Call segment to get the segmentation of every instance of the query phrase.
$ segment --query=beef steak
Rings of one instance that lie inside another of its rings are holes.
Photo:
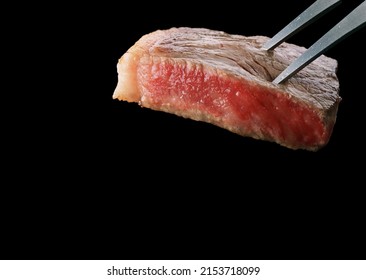
[[[299,72],[285,83],[277,85],[272,83],[273,79],[307,49],[288,43],[283,43],[273,51],[267,52],[260,48],[269,38],[262,36],[246,37],[208,29],[182,27],[155,31],[140,38],[120,59],[117,65],[118,81],[113,98],[130,102],[137,102],[143,107],[166,112],[194,120],[207,122],[243,136],[274,142],[292,149],[302,149],[315,151],[325,146],[329,140],[335,123],[339,103],[341,99],[339,95],[339,83],[336,75],[337,61],[323,55]]]

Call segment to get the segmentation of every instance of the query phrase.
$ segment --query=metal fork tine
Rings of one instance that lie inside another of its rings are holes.
[[[280,44],[291,36],[295,34],[305,27],[336,6],[336,4],[340,4],[342,0],[319,0],[314,3],[302,13],[295,19],[291,22],[272,38],[263,45],[262,49],[267,50],[272,50]]]
[[[366,25],[366,1],[364,1],[356,8],[335,26],[322,37],[315,43],[306,51],[283,71],[272,83],[278,84],[285,81],[291,77],[333,46],[353,33]]]

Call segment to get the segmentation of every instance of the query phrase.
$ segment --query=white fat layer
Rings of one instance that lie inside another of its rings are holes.
[[[130,102],[138,102],[140,99],[140,93],[137,87],[137,69],[138,59],[133,53],[126,52],[121,58],[117,66],[118,78],[118,83],[115,90],[113,94],[113,98]]]

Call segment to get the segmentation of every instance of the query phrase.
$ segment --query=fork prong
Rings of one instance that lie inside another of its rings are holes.
[[[262,49],[267,50],[272,50],[284,41],[304,28],[317,19],[321,16],[328,12],[337,5],[341,3],[341,0],[318,0],[314,3],[296,18],[285,27],[271,39],[266,42],[262,47]]]
[[[351,12],[322,37],[316,42],[306,51],[286,68],[272,83],[278,84],[285,81],[291,77],[310,63],[317,58],[326,51],[342,40],[346,38],[353,33],[366,25],[366,1],[364,1],[356,8]]]

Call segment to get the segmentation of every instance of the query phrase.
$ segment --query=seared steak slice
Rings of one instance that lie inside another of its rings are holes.
[[[248,37],[200,28],[182,28],[155,31],[142,37],[121,58],[118,63],[118,83],[112,98],[133,102],[138,102],[141,106],[178,115],[184,117],[213,124],[243,136],[274,142],[292,149],[317,150],[328,143],[335,123],[338,106],[340,101],[338,80],[336,75],[337,61],[323,55],[286,82],[277,86],[271,81],[294,60],[304,52],[305,48],[290,44],[284,43],[271,52],[261,51],[261,46],[267,41],[268,37],[258,36]]]

